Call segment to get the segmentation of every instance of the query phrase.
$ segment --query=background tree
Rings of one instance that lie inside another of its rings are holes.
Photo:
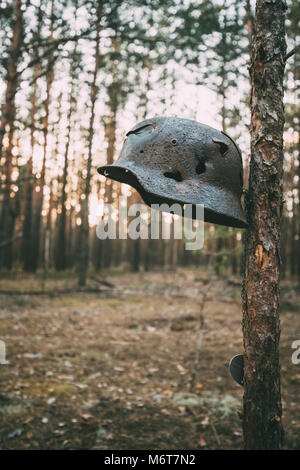
[[[18,85],[17,74],[17,70],[21,55],[21,48],[23,37],[23,19],[22,0],[17,0],[14,7],[14,21],[9,55],[7,59],[7,71],[5,99],[2,109],[1,115],[0,132],[0,157],[4,159],[3,168],[3,172],[5,179],[3,190],[3,200],[0,218],[0,243],[11,240],[13,236],[16,214],[11,195],[11,182],[14,155],[13,152],[15,141],[15,126],[16,112],[15,97]],[[13,260],[12,255],[12,244],[8,243],[5,250],[1,250],[0,255],[3,261],[3,265],[8,268],[12,267]],[[7,143],[4,142],[4,137],[7,132]]]
[[[81,286],[85,285],[89,258],[89,221],[88,217],[89,209],[89,202],[91,178],[92,150],[94,131],[95,105],[98,94],[98,90],[97,79],[100,66],[100,49],[99,51],[102,11],[102,1],[98,0],[96,7],[96,30],[95,45],[94,66],[90,94],[90,100],[91,104],[89,125],[88,134],[88,153],[85,186],[81,208],[81,252],[79,268],[79,285]]]

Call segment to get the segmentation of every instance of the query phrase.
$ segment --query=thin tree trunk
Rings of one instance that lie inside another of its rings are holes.
[[[297,187],[298,191],[298,199],[297,212],[295,209],[295,215],[297,223],[296,226],[296,231],[298,235],[296,246],[296,255],[298,260],[296,274],[300,283],[300,260],[299,262],[300,256],[300,140],[299,137],[295,146],[295,150],[298,155],[298,164],[297,168],[296,173],[298,177]],[[294,118],[294,133],[298,132],[298,135],[300,135],[300,107],[297,101],[297,95],[295,92],[296,98],[295,97]],[[293,72],[293,77],[296,89],[297,80],[299,77],[299,52],[294,55]],[[293,41],[296,47],[296,40]]]
[[[147,72],[146,80],[145,85],[145,92],[142,98],[144,99],[143,105],[144,109],[143,115],[143,119],[146,119],[148,114],[148,94],[151,88],[151,74],[153,65],[151,59],[147,56],[144,66],[146,68]],[[147,271],[150,269],[153,261],[152,259],[153,255],[153,241],[151,238],[151,234],[149,234],[149,238],[144,240],[143,241],[144,254],[143,258],[144,262],[144,270]],[[140,243],[140,240],[136,240],[136,243]],[[150,227],[149,230],[150,233]]]
[[[113,163],[115,151],[116,131],[116,115],[117,107],[115,106],[116,102],[113,96],[110,101],[111,105],[110,113],[108,117],[106,122],[105,129],[106,139],[108,144],[107,151],[107,156],[106,163],[109,165]],[[105,240],[104,261],[104,266],[108,268],[112,263],[112,242],[109,238]],[[108,204],[113,204],[113,187],[115,183],[111,180],[105,180],[105,199]]]
[[[34,137],[35,117],[36,107],[37,81],[35,81],[33,91],[32,103],[31,116],[31,154],[27,163],[26,170],[25,197],[24,201],[25,203],[24,213],[23,230],[23,241],[22,246],[24,271],[32,271],[31,239],[32,235],[32,210],[33,188],[33,155],[35,138]],[[35,67],[35,75],[37,71],[37,67]]]
[[[247,202],[249,225],[245,246],[245,269],[243,285],[244,382],[244,399],[243,422],[245,449],[278,449],[282,448],[283,430],[281,420],[282,410],[280,388],[279,344],[280,328],[278,307],[279,301],[280,229],[280,221],[282,209],[283,137],[284,114],[283,109],[283,89],[284,57],[286,52],[285,35],[285,3],[281,0],[270,2],[266,0],[257,0],[250,70],[251,92],[251,156],[249,190]]]
[[[95,59],[92,83],[91,86],[91,109],[89,126],[88,149],[87,171],[85,185],[84,198],[82,202],[81,209],[80,245],[80,252],[78,270],[79,275],[78,280],[79,286],[83,286],[86,284],[86,280],[89,258],[89,222],[88,218],[89,212],[89,201],[91,177],[92,151],[92,147],[94,131],[95,105],[98,93],[97,78],[100,65],[100,52],[99,48],[100,42],[101,20],[102,6],[102,2],[99,0],[97,10],[97,23],[96,30],[95,53]]]
[[[291,173],[290,178],[291,176],[292,206],[291,231],[290,246],[290,273],[293,278],[296,272],[297,253],[296,252],[297,247],[296,246],[296,215],[297,211],[296,207],[295,194],[294,195],[295,184],[294,180],[295,176],[295,158],[293,153],[292,153],[291,168]],[[291,153],[293,151],[291,148]]]
[[[300,255],[300,201],[299,199],[298,204],[297,218],[298,226],[298,230],[297,249],[297,257],[298,261],[297,266],[297,276],[300,284],[300,261],[299,263]],[[297,184],[298,190],[298,196],[300,200],[300,138],[298,141],[298,167],[297,171],[298,179],[298,186]],[[298,124],[299,126],[299,122],[298,120]]]
[[[3,193],[2,207],[0,221],[0,242],[13,238],[15,216],[12,205],[10,194],[11,190],[12,152],[14,144],[13,140],[14,136],[14,124],[16,112],[15,101],[15,97],[17,90],[18,83],[17,78],[17,67],[19,62],[23,31],[23,21],[22,0],[16,0],[15,5],[15,20],[12,35],[12,40],[10,54],[7,65],[7,82],[4,105],[3,104],[0,125],[0,159],[4,152],[5,158],[3,168],[3,172],[5,179]],[[10,269],[12,266],[12,245],[10,244],[6,249],[1,251],[1,261],[3,261],[4,266]],[[6,132],[8,141],[5,150],[3,147],[3,139]]]
[[[37,79],[40,74],[40,64],[38,61],[34,68],[33,79],[34,77],[30,119],[31,127],[30,134],[31,154],[27,163],[26,170],[25,196],[24,201],[24,212],[22,250],[24,271],[32,271],[32,252],[31,247],[32,239],[33,207],[32,208],[34,183],[33,178],[33,155],[35,143],[35,139],[34,135],[35,131],[35,118],[37,107],[37,96],[38,86]],[[40,31],[42,19],[42,12],[39,5],[38,14],[37,41],[39,42],[40,36]],[[39,58],[39,49],[37,46],[36,54]]]
[[[281,279],[285,279],[286,278],[287,266],[287,258],[288,260],[287,251],[288,242],[289,228],[289,221],[287,215],[282,216],[281,227],[281,235],[280,246],[281,244],[280,255],[281,262],[280,271],[280,275]]]
[[[222,132],[226,132],[227,128],[226,121],[226,97],[227,90],[226,87],[226,74],[227,76],[225,57],[222,59],[221,72],[221,83],[220,92],[222,99],[221,114],[221,118]],[[223,255],[218,255],[215,259],[215,272],[219,277],[222,273]],[[221,253],[222,250],[225,243],[224,236],[222,232],[217,238],[216,242],[217,246],[217,253]],[[223,31],[222,36],[223,44],[226,45],[226,33]],[[226,17],[225,19],[225,29],[226,27]]]
[[[108,101],[109,109],[109,114],[105,122],[105,135],[107,142],[107,154],[106,163],[109,165],[113,163],[115,153],[116,131],[116,121],[119,97],[120,90],[119,89],[119,85],[116,81],[117,75],[117,65],[115,61],[112,61],[111,68],[112,85],[108,89],[109,103]],[[113,255],[112,251],[113,243],[109,238],[105,240],[104,261],[104,267],[111,267]],[[107,204],[113,204],[113,186],[116,184],[112,181],[107,179],[105,181],[105,196]],[[113,52],[119,52],[119,42],[115,38],[112,42]]]
[[[232,274],[235,275],[237,274],[237,256],[236,252],[237,244],[236,233],[234,232],[230,238],[229,241],[230,239],[229,243],[231,251],[231,266]]]
[[[37,198],[36,212],[34,215],[34,227],[32,241],[32,266],[34,271],[38,268],[40,252],[41,226],[44,192],[46,169],[47,148],[49,127],[49,113],[51,94],[51,90],[54,78],[54,66],[55,58],[52,50],[48,60],[48,68],[46,78],[46,98],[44,103],[45,115],[44,113],[43,124],[44,139],[43,148],[43,159],[40,179],[39,180],[39,190]],[[50,34],[49,39],[50,45],[53,41],[54,29],[54,0],[51,0],[51,12],[50,16],[51,20],[50,27]]]
[[[74,108],[74,86],[76,61],[77,43],[75,43],[72,58],[71,68],[70,73],[71,81],[69,99],[69,109],[67,119],[68,124],[67,129],[66,143],[65,147],[64,158],[63,181],[62,185],[61,208],[61,213],[59,218],[58,227],[57,249],[56,258],[56,270],[65,270],[67,261],[66,244],[66,199],[67,201],[66,189],[68,173],[68,159],[71,136],[71,123],[72,115]]]
[[[253,31],[253,16],[252,14],[250,0],[246,0],[246,20],[247,34],[249,49],[249,53],[251,47]]]
[[[44,268],[44,276],[46,277],[47,273],[49,269],[51,256],[51,237],[52,217],[53,195],[53,180],[51,180],[50,183],[49,205],[49,206],[46,225],[45,236],[45,250],[44,261],[45,259]]]

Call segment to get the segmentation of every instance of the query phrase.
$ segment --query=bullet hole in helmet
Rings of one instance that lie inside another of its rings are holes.
[[[144,150],[140,150],[140,153],[144,153]]]
[[[178,182],[184,181],[183,180],[181,173],[179,171],[175,171],[173,172],[165,172],[164,175],[165,177],[173,179]]]
[[[205,173],[206,169],[205,162],[199,161],[196,167],[196,172],[197,174],[201,174]]]
[[[217,142],[217,143],[220,147],[220,151],[222,156],[228,151],[228,145],[222,142]]]
[[[177,139],[172,139],[171,143],[173,143],[171,144],[175,146],[177,143]]]

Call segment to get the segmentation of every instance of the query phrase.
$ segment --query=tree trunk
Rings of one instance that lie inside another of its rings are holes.
[[[88,144],[88,151],[87,170],[84,195],[85,197],[82,202],[81,209],[80,245],[80,253],[78,269],[79,276],[78,281],[79,286],[83,286],[86,284],[86,280],[89,258],[89,221],[88,217],[89,213],[89,201],[91,178],[92,151],[92,147],[94,131],[95,105],[98,94],[97,78],[100,65],[100,53],[99,49],[100,41],[101,19],[102,9],[102,2],[99,0],[97,10],[95,50],[95,61],[90,95],[91,103],[91,108],[89,125]]]
[[[249,53],[251,49],[252,38],[253,32],[253,18],[251,8],[250,0],[246,0],[246,7],[245,5],[246,11],[246,20],[247,36],[249,48]]]
[[[69,102],[69,108],[67,118],[68,123],[64,156],[63,182],[62,183],[61,208],[61,213],[59,217],[58,224],[57,251],[56,249],[56,261],[55,265],[57,270],[65,270],[67,261],[66,242],[66,202],[67,198],[66,189],[68,174],[68,160],[71,135],[71,121],[74,108],[74,89],[75,73],[76,63],[77,43],[75,43],[72,56],[72,62],[70,66],[70,77],[71,81],[70,85]]]
[[[297,246],[296,250],[298,262],[297,265],[297,274],[299,284],[300,282],[300,261],[299,263],[300,255],[300,199],[298,202],[297,220],[298,224],[298,233]],[[300,194],[300,138],[298,141],[298,169],[297,173],[298,177],[298,198]],[[298,127],[299,125],[299,120],[298,122]]]
[[[117,80],[117,63],[113,59],[111,62],[111,74],[112,82],[108,89],[108,98],[109,114],[105,120],[105,137],[108,145],[106,155],[106,164],[110,165],[114,161],[116,137],[116,125],[117,113],[120,89]],[[104,260],[104,267],[108,268],[112,265],[113,254],[112,252],[115,245],[108,237],[105,241]],[[105,181],[105,199],[108,204],[113,204],[113,186],[115,186],[115,182],[107,179]],[[117,53],[120,49],[118,40],[113,38],[112,43],[113,52]]]
[[[115,150],[116,132],[116,113],[117,111],[116,100],[113,95],[110,100],[110,113],[105,123],[105,134],[108,145],[107,150],[107,154],[106,163],[109,165],[113,163],[114,159]],[[109,268],[112,263],[112,252],[113,244],[111,239],[107,238],[104,243],[105,243],[104,258],[104,267]],[[111,180],[105,179],[105,200],[107,204],[113,204],[113,187],[115,183]],[[114,76],[113,72],[111,76]]]
[[[34,215],[34,227],[32,239],[32,266],[34,271],[38,268],[40,251],[41,227],[43,203],[44,199],[44,191],[46,171],[47,148],[49,127],[49,113],[51,94],[51,90],[54,78],[54,65],[55,59],[52,49],[48,60],[46,80],[46,98],[44,103],[45,115],[44,113],[43,124],[44,139],[43,146],[43,159],[40,179],[39,182],[39,191],[37,197],[36,212]],[[54,0],[51,1],[51,13],[50,18],[51,18],[49,39],[50,45],[53,41],[54,31]]]
[[[296,218],[297,210],[295,196],[294,192],[295,188],[295,184],[294,180],[295,176],[295,158],[293,153],[293,149],[291,149],[291,171],[290,178],[291,176],[292,206],[291,228],[290,239],[290,273],[293,278],[296,272],[297,264],[297,257],[296,248],[297,250],[296,241]]]
[[[35,143],[35,135],[36,119],[35,119],[37,108],[37,102],[38,82],[37,80],[40,74],[40,64],[38,61],[34,67],[33,79],[34,79],[31,104],[30,123],[31,127],[30,132],[31,154],[26,166],[26,181],[25,186],[24,209],[23,234],[22,245],[22,251],[24,271],[28,272],[32,270],[32,252],[31,248],[32,238],[33,208],[33,191],[34,187],[33,176],[33,155]],[[42,17],[41,4],[38,9],[37,41],[39,42],[40,38],[40,32],[42,21]],[[39,57],[39,49],[37,46],[36,54],[37,60]]]
[[[245,269],[243,285],[244,381],[244,399],[243,422],[245,449],[281,449],[283,436],[281,417],[282,413],[280,387],[279,344],[280,328],[278,307],[279,303],[280,223],[283,202],[282,187],[283,165],[283,127],[284,123],[283,94],[284,57],[286,52],[285,35],[285,3],[281,0],[270,1],[264,0],[256,0],[255,29],[253,36],[250,71],[251,91],[251,155],[249,189],[247,204],[249,224],[245,246]]]
[[[45,249],[44,258],[44,276],[46,277],[50,266],[51,254],[51,241],[52,213],[52,209],[54,196],[53,191],[53,180],[51,180],[50,183],[49,205],[49,209],[48,209],[46,226],[45,231],[45,246],[44,251]]]
[[[0,221],[0,242],[13,238],[15,215],[12,207],[10,194],[11,190],[11,183],[12,161],[13,156],[12,152],[14,144],[13,138],[14,136],[14,124],[16,111],[15,102],[15,98],[18,83],[17,78],[17,67],[19,62],[23,31],[23,21],[22,0],[15,1],[15,20],[12,35],[12,40],[10,54],[7,65],[7,83],[4,103],[2,109],[0,128],[0,158],[5,154],[5,159],[3,167],[3,172],[5,179],[3,193],[2,207]],[[12,246],[10,243],[5,250],[2,250],[1,256],[4,266],[10,269],[12,266]],[[5,150],[3,147],[3,137],[7,131],[7,144]]]

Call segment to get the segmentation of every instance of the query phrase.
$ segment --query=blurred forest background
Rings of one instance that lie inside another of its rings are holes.
[[[138,195],[126,185],[113,182],[99,175],[96,170],[100,164],[111,163],[117,157],[126,133],[137,121],[156,115],[179,116],[194,119],[225,131],[236,140],[243,153],[245,183],[248,177],[249,143],[249,86],[248,69],[254,2],[231,0],[167,0],[163,2],[154,0],[28,0],[0,1],[0,80],[2,105],[0,135],[1,160],[0,227],[0,266],[3,273],[27,272],[49,274],[64,271],[78,275],[79,283],[85,285],[88,274],[115,267],[135,271],[148,271],[156,268],[193,265],[213,266],[218,274],[241,272],[242,230],[206,224],[204,249],[198,252],[184,250],[184,240],[98,240],[95,230],[106,202],[117,204],[119,195],[127,195],[129,204],[140,200]],[[300,112],[298,103],[299,93],[299,51],[287,60],[285,87],[285,167],[284,186],[285,202],[282,223],[282,276],[300,278],[299,200],[300,182],[299,145]],[[299,42],[299,6],[297,1],[288,0],[287,27],[288,52]],[[171,215],[165,222],[174,224]]]

